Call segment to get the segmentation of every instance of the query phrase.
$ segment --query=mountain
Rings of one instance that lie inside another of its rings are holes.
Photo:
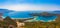
[[[0,9],[0,13],[5,13],[14,12],[14,11],[6,9]]]
[[[59,9],[58,11],[53,11],[53,13],[58,14],[60,14],[60,13]]]

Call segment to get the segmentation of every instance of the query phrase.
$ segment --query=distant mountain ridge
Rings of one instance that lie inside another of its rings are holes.
[[[4,9],[0,9],[0,13],[6,13],[13,12],[13,10]]]
[[[53,11],[53,13],[58,14],[60,14],[60,13],[59,9],[58,11]]]

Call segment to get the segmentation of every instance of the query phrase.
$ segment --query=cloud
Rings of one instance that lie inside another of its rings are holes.
[[[60,7],[56,5],[53,5],[49,4],[51,5],[46,4],[42,5],[44,4],[37,5],[31,4],[18,4],[14,5],[10,5],[0,6],[0,8],[6,8],[10,10],[21,11],[36,11],[40,10],[45,11],[49,11],[60,10]]]

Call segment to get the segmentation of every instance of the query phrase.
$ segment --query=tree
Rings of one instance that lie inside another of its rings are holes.
[[[7,25],[12,25],[17,26],[17,23],[8,16],[3,20],[7,23],[9,24]]]
[[[10,20],[12,19],[8,16],[3,20]]]
[[[54,23],[55,27],[53,28],[56,28],[57,23],[55,21]]]

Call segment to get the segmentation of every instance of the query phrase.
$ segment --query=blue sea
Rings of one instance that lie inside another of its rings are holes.
[[[33,16],[29,14],[33,13],[31,12],[29,11],[25,11],[21,12],[17,12],[5,13],[4,16],[7,17],[5,16],[10,16],[12,18],[28,18],[32,17],[33,19]],[[36,20],[44,20],[45,21],[54,20],[58,17],[55,15],[53,16],[48,17],[50,16],[46,17],[48,16],[38,16]],[[40,12],[36,11],[39,13],[42,13]],[[33,14],[34,13],[35,13],[34,11]]]
[[[50,20],[52,20],[52,21],[56,19],[57,17],[58,16],[53,16],[49,17],[39,16],[39,18],[38,16],[36,20],[42,20],[46,22]]]

